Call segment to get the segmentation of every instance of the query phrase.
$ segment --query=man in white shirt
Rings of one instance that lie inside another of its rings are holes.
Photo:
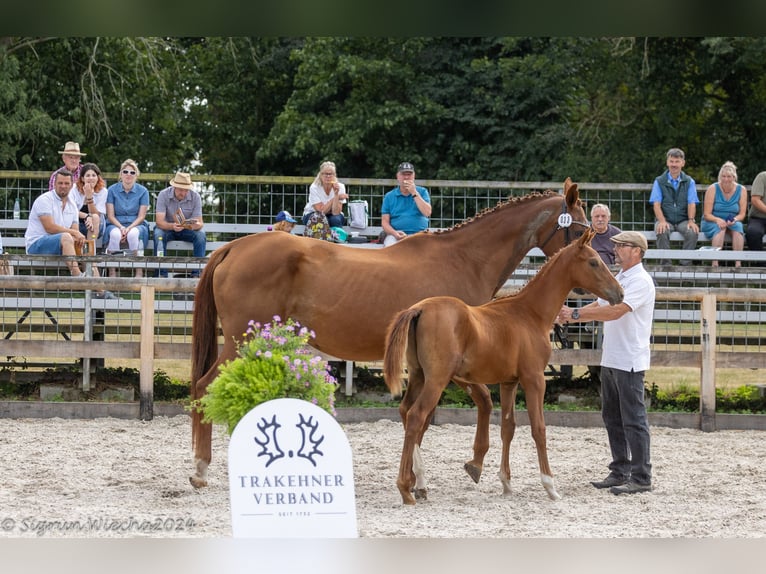
[[[604,321],[604,334],[601,364],[602,418],[606,427],[613,461],[609,465],[610,473],[604,480],[592,482],[593,486],[600,489],[607,488],[616,495],[651,491],[650,434],[644,399],[644,373],[650,366],[650,342],[655,296],[655,283],[641,262],[648,246],[644,235],[635,231],[624,231],[611,238],[615,245],[615,257],[622,268],[616,277],[624,291],[624,301],[611,307],[606,301],[599,299],[579,309],[562,307],[556,322]]]
[[[74,256],[76,244],[81,248],[85,240],[85,236],[79,231],[78,211],[73,202],[68,199],[73,184],[72,175],[68,170],[62,169],[55,173],[54,188],[38,197],[34,202],[30,211],[28,225],[25,235],[25,245],[27,254],[44,254]],[[83,274],[75,261],[67,261],[71,275],[76,277]]]

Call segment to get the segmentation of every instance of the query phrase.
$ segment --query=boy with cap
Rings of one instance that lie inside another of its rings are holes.
[[[381,224],[385,233],[384,246],[390,246],[406,236],[427,229],[432,208],[428,191],[425,187],[414,185],[415,170],[413,165],[407,161],[398,165],[397,174],[398,186],[385,194],[381,210]]]
[[[283,210],[278,213],[275,218],[276,222],[272,227],[272,230],[277,231],[284,231],[288,233],[291,233],[297,222],[291,215],[288,211]]]
[[[616,277],[625,292],[622,303],[611,306],[605,300],[599,299],[579,309],[563,306],[557,318],[557,322],[604,321],[604,334],[601,364],[601,384],[602,418],[606,428],[613,461],[609,465],[610,473],[604,480],[591,483],[598,489],[608,488],[616,495],[651,491],[650,434],[644,399],[644,373],[650,366],[650,340],[655,297],[654,281],[644,268],[642,260],[648,244],[644,235],[635,231],[623,231],[610,239],[615,245],[616,262],[622,267]]]

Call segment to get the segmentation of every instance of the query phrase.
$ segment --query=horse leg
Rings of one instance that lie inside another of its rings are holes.
[[[191,485],[195,488],[201,488],[208,486],[207,477],[207,470],[211,461],[212,455],[212,423],[202,423],[203,414],[193,407],[192,412],[192,423],[194,455],[194,474],[189,477]],[[202,397],[212,379],[211,373],[217,373],[218,363],[202,378],[195,383],[198,390],[196,396]]]
[[[424,484],[419,485],[415,476],[415,458],[420,456],[419,444],[428,425],[428,418],[438,402],[445,385],[431,388],[424,386],[415,402],[406,414],[405,434],[397,482],[397,486],[402,497],[403,505],[414,505],[416,498],[426,498],[426,492]],[[422,459],[418,464],[420,473],[422,476]],[[413,495],[413,490],[421,489],[417,496]]]
[[[501,465],[498,475],[503,487],[503,496],[509,496],[511,493],[511,478],[509,456],[511,443],[515,433],[516,424],[515,421],[515,403],[518,386],[518,383],[502,383],[500,387],[501,415],[501,432],[502,446]]]
[[[542,484],[551,500],[558,500],[562,498],[556,490],[555,484],[549,464],[547,453],[546,429],[544,419],[543,404],[545,385],[543,374],[536,375],[533,381],[524,387],[533,439],[535,443],[537,452]]]
[[[413,494],[416,499],[427,499],[427,484],[420,446],[423,437],[429,425],[436,407],[434,408],[425,419],[413,450],[412,476],[411,479],[414,484]],[[408,412],[419,396],[424,384],[424,378],[422,369],[414,369],[408,375],[408,382],[406,392],[399,406],[399,412],[406,432],[408,424]]]
[[[192,411],[192,440],[194,451],[194,474],[189,477],[191,485],[195,488],[207,487],[207,470],[212,458],[212,423],[202,423],[203,414],[195,408]],[[236,353],[236,348],[233,341],[225,343],[222,351],[218,358],[211,368],[195,384],[195,391],[193,397],[201,398],[206,392],[208,386],[218,374],[219,367],[223,362],[233,359]]]
[[[489,448],[489,430],[490,418],[493,406],[489,390],[486,385],[472,385],[455,381],[461,388],[463,388],[477,406],[477,422],[473,447],[473,458],[464,464],[464,469],[475,483],[479,482],[483,469],[483,462],[486,454]]]

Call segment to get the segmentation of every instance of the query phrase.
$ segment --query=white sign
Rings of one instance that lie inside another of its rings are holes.
[[[358,536],[356,518],[353,468],[350,444],[338,422],[326,411],[307,401],[285,398],[266,402],[249,411],[234,428],[229,445],[229,474],[233,537],[290,538],[354,538]]]

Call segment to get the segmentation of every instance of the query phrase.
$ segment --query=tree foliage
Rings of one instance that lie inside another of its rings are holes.
[[[60,165],[59,148],[67,140],[76,140],[105,171],[113,171],[126,156],[136,159],[145,171],[168,172],[183,168],[202,173],[313,175],[324,158],[336,161],[341,177],[392,177],[399,161],[413,161],[420,177],[456,179],[558,181],[568,176],[580,181],[650,181],[664,167],[664,152],[675,145],[687,151],[687,170],[702,183],[714,179],[722,162],[732,159],[739,167],[740,181],[749,183],[760,170],[766,144],[758,137],[766,119],[766,38],[546,38],[542,37],[420,38],[353,37],[283,38],[120,38],[104,37],[30,38],[0,37],[0,168],[52,170]]]

